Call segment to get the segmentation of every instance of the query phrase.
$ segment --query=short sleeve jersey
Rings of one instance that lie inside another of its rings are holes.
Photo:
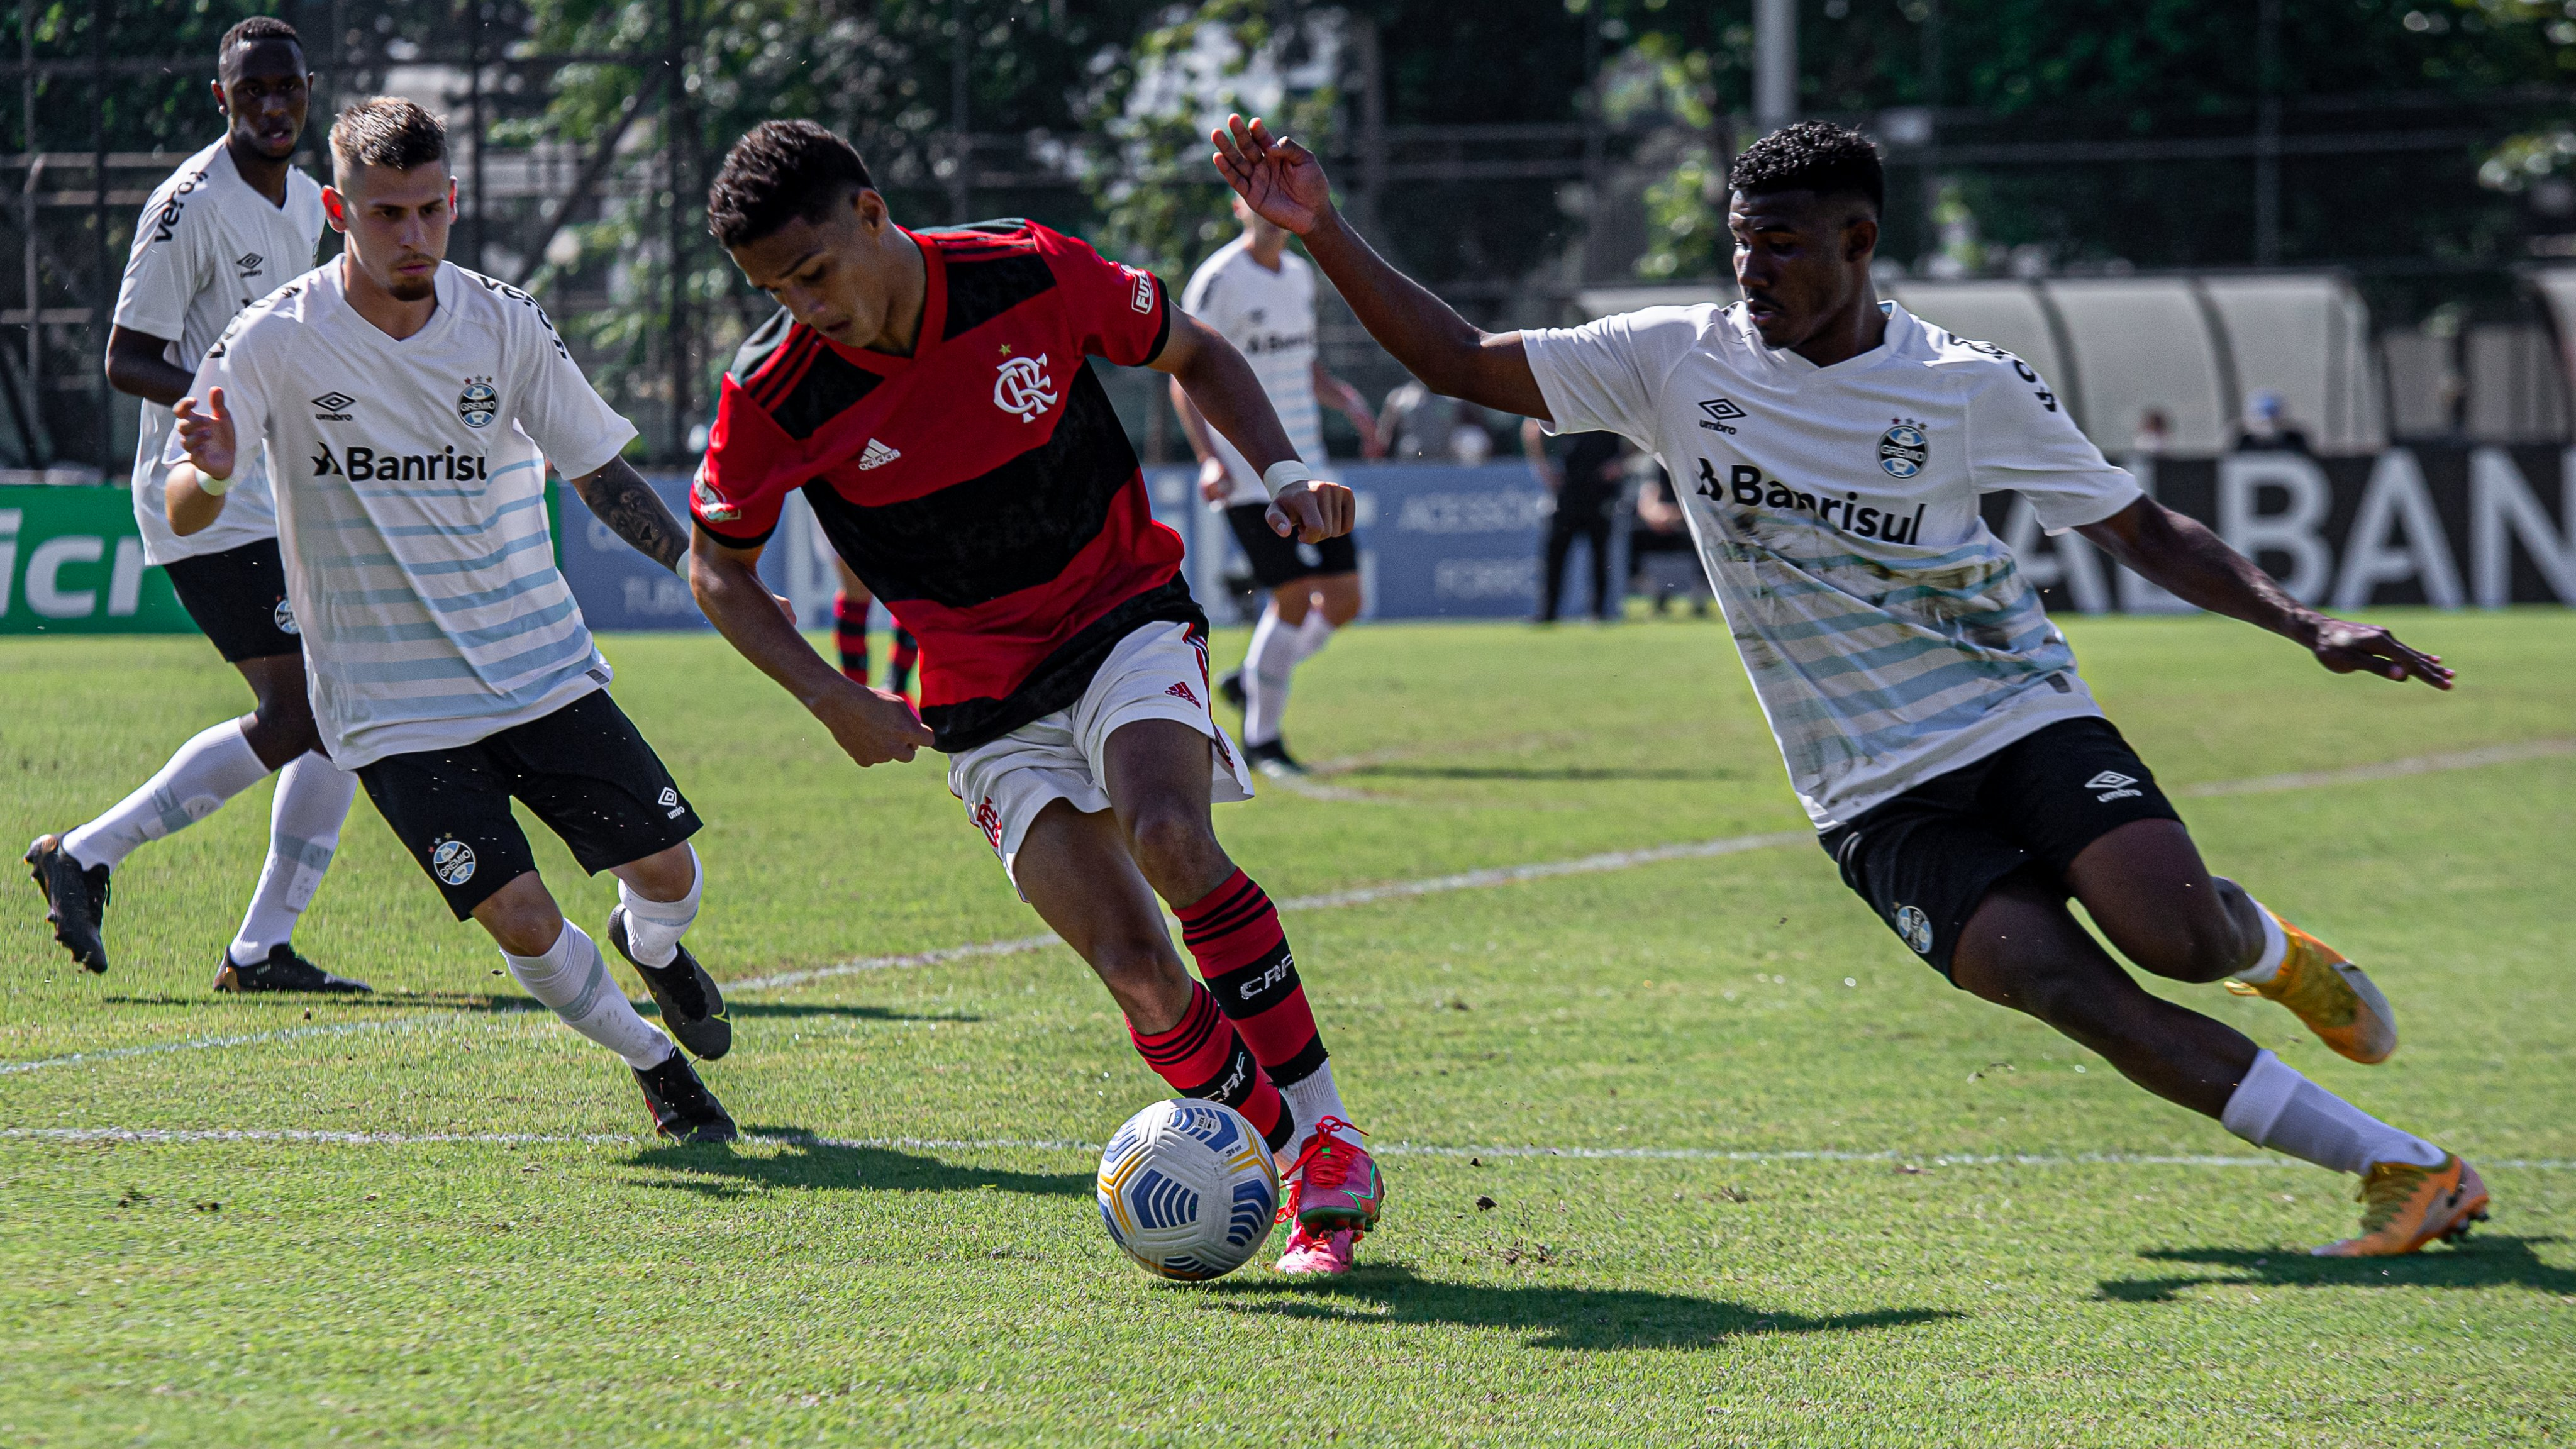
[[[170,342],[163,356],[174,365],[192,371],[236,313],[311,266],[324,221],[319,185],[300,169],[289,168],[285,204],[277,206],[239,177],[226,144],[219,141],[192,156],[150,193],[136,227],[115,307],[114,325]],[[207,529],[182,539],[171,531],[164,512],[162,454],[171,429],[171,409],[144,399],[132,475],[136,516],[148,562],[159,564],[222,551],[274,535],[276,530],[265,458],[246,456],[222,519]]]
[[[1802,802],[1819,829],[1846,822],[1879,803],[2061,719],[2099,714],[2065,643],[2008,550],[1979,519],[1980,495],[2017,489],[2051,531],[2097,522],[2130,505],[2141,490],[2077,429],[2044,379],[2011,353],[1932,328],[1886,302],[1888,325],[1881,347],[1826,368],[1764,345],[1741,305],[1646,309],[1569,329],[1524,333],[1530,364],[1558,431],[1613,430],[1655,454],[1672,475],[1704,564]]]
[[[1170,324],[1164,287],[1151,273],[1105,261],[1087,244],[1030,221],[1007,221],[909,234],[925,259],[927,296],[912,356],[845,347],[780,313],[745,343],[724,381],[708,450],[690,494],[695,524],[721,542],[747,549],[769,538],[788,493],[802,489],[834,549],[921,644],[921,714],[941,751],[967,750],[1077,701],[1120,637],[1158,619],[1205,624],[1180,575],[1181,537],[1153,520],[1136,456],[1088,357],[1141,366],[1161,354]]]
[[[1239,236],[1209,257],[1194,273],[1182,296],[1182,310],[1227,339],[1248,361],[1300,459],[1319,466],[1326,458],[1312,373],[1318,354],[1314,275],[1310,264],[1292,252],[1284,252],[1275,273],[1252,256],[1248,236]],[[1229,472],[1229,504],[1267,503],[1270,497],[1259,476],[1231,441],[1210,427],[1212,445]]]
[[[337,259],[297,279],[241,313],[198,368],[196,387],[225,386],[240,439],[260,438],[276,465],[278,536],[304,644],[310,695],[321,735],[337,763],[353,769],[389,755],[458,747],[549,714],[606,684],[612,677],[554,560],[543,483],[549,461],[567,477],[581,477],[615,459],[635,430],[593,391],[534,299],[516,289],[449,264],[434,275],[438,306],[423,330],[397,342],[349,306]]]

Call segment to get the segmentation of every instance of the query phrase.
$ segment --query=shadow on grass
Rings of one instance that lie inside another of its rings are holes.
[[[778,1002],[750,1002],[730,1000],[726,1003],[728,1018],[796,1018],[831,1017],[875,1021],[902,1022],[976,1023],[983,1017],[961,1013],[912,1013],[869,1005]],[[657,1010],[651,1002],[637,1003],[640,1014],[653,1015]]]
[[[643,1149],[628,1161],[633,1165],[668,1172],[651,1184],[728,1199],[766,1188],[888,1192],[955,1192],[987,1189],[1047,1196],[1089,1196],[1093,1190],[1092,1173],[1036,1173],[952,1164],[930,1155],[888,1147],[827,1142],[800,1128],[745,1125],[745,1133],[783,1144],[781,1152],[753,1156],[722,1147],[674,1144]]]
[[[225,998],[225,1003],[298,1012],[323,1004],[336,1009],[422,1009],[504,1012],[543,1009],[527,996],[453,991],[384,991],[373,993],[263,993]],[[202,1008],[217,997],[209,996],[101,996],[102,1004]]]
[[[1966,1316],[1950,1310],[1891,1309],[1818,1318],[1756,1309],[1742,1304],[1643,1291],[1457,1283],[1420,1278],[1404,1267],[1364,1266],[1341,1278],[1321,1281],[1229,1280],[1210,1285],[1206,1291],[1233,1311],[1306,1319],[1395,1324],[1439,1323],[1527,1332],[1529,1346],[1578,1350],[1710,1348],[1731,1338],[1763,1334],[1848,1332],[1915,1325]]]
[[[1667,767],[1557,766],[1457,766],[1382,764],[1360,766],[1332,773],[1334,778],[1596,782],[1611,781],[1721,781],[1744,778],[1740,772],[1718,769],[1691,769]]]
[[[2560,1238],[2478,1235],[2453,1248],[2436,1248],[2396,1258],[2318,1258],[2296,1248],[2265,1250],[2229,1248],[2152,1249],[2139,1253],[2144,1260],[2212,1265],[2217,1271],[2198,1275],[2103,1281],[2096,1292],[2099,1300],[2138,1303],[2172,1302],[2187,1289],[2226,1285],[2474,1288],[2517,1286],[2560,1296],[2576,1296],[2576,1270],[2553,1267],[2538,1258],[2533,1245],[2558,1242]]]

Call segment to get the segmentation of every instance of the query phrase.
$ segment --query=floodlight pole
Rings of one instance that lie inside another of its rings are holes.
[[[1797,0],[1755,0],[1755,78],[1754,117],[1756,129],[1765,134],[1797,120]]]

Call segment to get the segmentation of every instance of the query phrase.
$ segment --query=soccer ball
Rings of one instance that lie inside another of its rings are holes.
[[[1138,1265],[1157,1276],[1189,1282],[1218,1278],[1240,1266],[1259,1248],[1273,1221],[1281,1187],[1276,1166],[1260,1135],[1232,1108],[1207,1100],[1158,1101],[1136,1114],[1113,1135],[1102,1156],[1095,1183],[1098,1206],[1111,1240]]]

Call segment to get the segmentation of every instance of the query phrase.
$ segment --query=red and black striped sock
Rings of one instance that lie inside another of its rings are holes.
[[[868,605],[854,605],[845,593],[836,593],[833,603],[834,634],[841,672],[852,681],[865,685],[869,677],[868,625]]]
[[[1239,869],[1207,896],[1177,910],[1186,944],[1223,1013],[1231,1020],[1256,1059],[1282,1089],[1303,1081],[1324,1066],[1327,1055],[1275,907],[1262,888]]]
[[[910,695],[913,685],[913,677],[920,655],[918,643],[908,631],[899,624],[893,627],[889,671],[889,687],[896,693]]]
[[[1193,982],[1193,998],[1177,1026],[1150,1036],[1129,1029],[1138,1054],[1181,1096],[1221,1102],[1246,1116],[1274,1154],[1288,1147],[1295,1125],[1279,1091],[1248,1050],[1205,986]]]

